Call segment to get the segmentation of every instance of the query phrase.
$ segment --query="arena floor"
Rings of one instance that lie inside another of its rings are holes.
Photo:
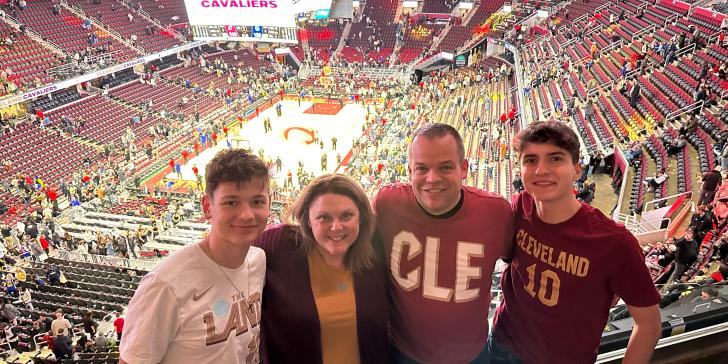
[[[277,117],[276,104],[262,112],[229,136],[231,146],[249,148],[257,154],[261,149],[265,150],[264,158],[275,162],[280,156],[282,167],[280,171],[273,167],[274,177],[279,186],[283,186],[288,172],[290,170],[296,187],[298,163],[303,162],[306,171],[316,174],[335,171],[337,167],[336,158],[338,153],[343,160],[351,149],[353,142],[361,136],[366,116],[366,108],[360,104],[345,104],[342,109],[337,105],[325,104],[308,102],[303,102],[284,100],[277,103],[281,105],[282,117]],[[195,179],[191,167],[197,165],[202,175],[207,163],[218,151],[228,146],[225,139],[215,146],[205,150],[182,167],[181,179],[175,172],[166,175],[164,180],[177,182],[174,187],[195,185]],[[272,130],[266,134],[263,121],[266,117],[270,118]],[[322,170],[321,159],[325,152],[327,156],[327,168]],[[332,137],[337,139],[337,150],[332,149]],[[324,143],[324,149],[314,140],[315,136]]]

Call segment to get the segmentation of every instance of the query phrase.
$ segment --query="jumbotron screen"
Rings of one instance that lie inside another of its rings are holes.
[[[285,43],[296,44],[295,19],[292,0],[184,0],[193,35],[196,40],[213,40]]]
[[[293,0],[293,10],[295,14],[298,14],[312,11],[314,12],[323,11],[327,11],[331,9],[332,0]]]

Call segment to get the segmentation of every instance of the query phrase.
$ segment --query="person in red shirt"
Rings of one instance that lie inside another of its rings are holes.
[[[647,363],[661,334],[661,319],[658,305],[660,297],[653,283],[637,240],[628,230],[589,205],[576,200],[571,188],[581,174],[578,137],[571,128],[557,121],[531,123],[514,138],[514,149],[518,156],[521,177],[525,190],[514,198],[515,226],[513,255],[501,277],[502,299],[495,313],[493,330],[487,344],[491,363],[544,363],[593,363],[596,359],[602,333],[607,322],[610,307],[617,296],[625,302],[634,323],[624,359],[625,363]]]
[[[39,242],[41,246],[47,255],[49,252],[49,242],[46,237],[45,235],[40,235],[38,239]]]
[[[116,318],[113,323],[114,328],[115,326],[115,331],[117,335],[117,341],[121,341],[123,331],[124,323],[124,318],[121,317],[121,313],[120,312],[116,312]]]
[[[188,163],[189,153],[186,149],[182,149],[184,150],[181,153],[182,157],[184,161],[184,163]],[[172,167],[174,167],[173,164]]]
[[[58,197],[58,193],[53,189],[49,187],[46,191],[46,196],[49,202],[52,203],[56,201]]]
[[[49,349],[52,351],[54,351],[55,347],[55,343],[53,333],[53,331],[48,331],[42,338],[47,344]]]
[[[513,106],[508,113],[508,119],[511,126],[513,126],[515,120],[515,116],[516,110],[515,106]]]
[[[227,137],[228,137],[229,130],[227,126],[223,126],[223,132],[226,138]]]
[[[216,146],[217,142],[218,136],[216,132],[213,131],[211,135],[211,138],[214,146],[215,144]]]
[[[390,332],[394,348],[393,358],[395,363],[462,364],[483,362],[488,333],[488,316],[492,278],[495,263],[498,258],[509,256],[512,245],[513,215],[508,202],[498,195],[476,188],[462,185],[467,176],[469,163],[465,157],[463,141],[456,129],[446,124],[427,124],[416,131],[409,149],[408,167],[411,183],[389,185],[381,188],[372,203],[377,216],[377,233],[390,269]]]
[[[175,161],[174,159],[170,159],[168,165],[169,163],[170,169],[171,167],[172,171],[174,171]]]
[[[508,114],[504,113],[502,115],[501,113],[500,120],[502,124],[505,124],[507,120],[507,115]]]

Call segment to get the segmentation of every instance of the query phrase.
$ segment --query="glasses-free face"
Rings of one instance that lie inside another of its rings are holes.
[[[360,216],[359,209],[351,198],[343,195],[331,193],[324,193],[313,200],[309,208],[308,215],[309,221],[318,250],[329,264],[334,261],[336,265],[343,264],[344,257],[348,250],[354,243],[358,237],[360,225]]]
[[[415,196],[419,204],[430,214],[439,215],[447,212],[456,206],[459,201],[463,179],[467,177],[468,163],[465,159],[461,160],[456,140],[452,135],[431,138],[425,137],[416,137],[411,147],[408,169]]]
[[[211,236],[221,241],[238,246],[248,246],[265,229],[270,211],[270,204],[268,182],[260,179],[254,179],[248,182],[239,184],[232,182],[224,182],[219,184],[212,196],[204,195],[202,199],[203,210],[206,218],[210,220],[211,226]]]
[[[581,176],[581,165],[573,160],[567,151],[552,144],[544,143],[527,143],[521,151],[520,160],[522,181],[526,190],[538,201],[545,202],[566,202],[573,197],[572,191],[574,182]]]

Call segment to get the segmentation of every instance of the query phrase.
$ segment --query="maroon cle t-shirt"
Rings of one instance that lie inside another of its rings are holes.
[[[449,217],[429,217],[417,203],[410,184],[397,184],[382,188],[372,203],[377,215],[377,229],[383,243],[389,266],[391,305],[391,332],[395,347],[406,355],[420,362],[432,364],[449,364],[468,363],[484,349],[488,333],[488,316],[493,269],[497,258],[510,255],[513,229],[513,215],[509,204],[500,196],[471,187],[462,187],[462,205]]]
[[[574,364],[594,362],[611,303],[615,294],[631,306],[644,307],[658,304],[659,296],[646,267],[639,244],[631,233],[596,209],[586,204],[570,219],[558,224],[547,224],[538,218],[534,199],[525,191],[517,197],[515,203],[515,244],[512,261],[502,275],[501,282],[504,297],[496,311],[493,331],[496,339],[526,363],[567,363]]]

